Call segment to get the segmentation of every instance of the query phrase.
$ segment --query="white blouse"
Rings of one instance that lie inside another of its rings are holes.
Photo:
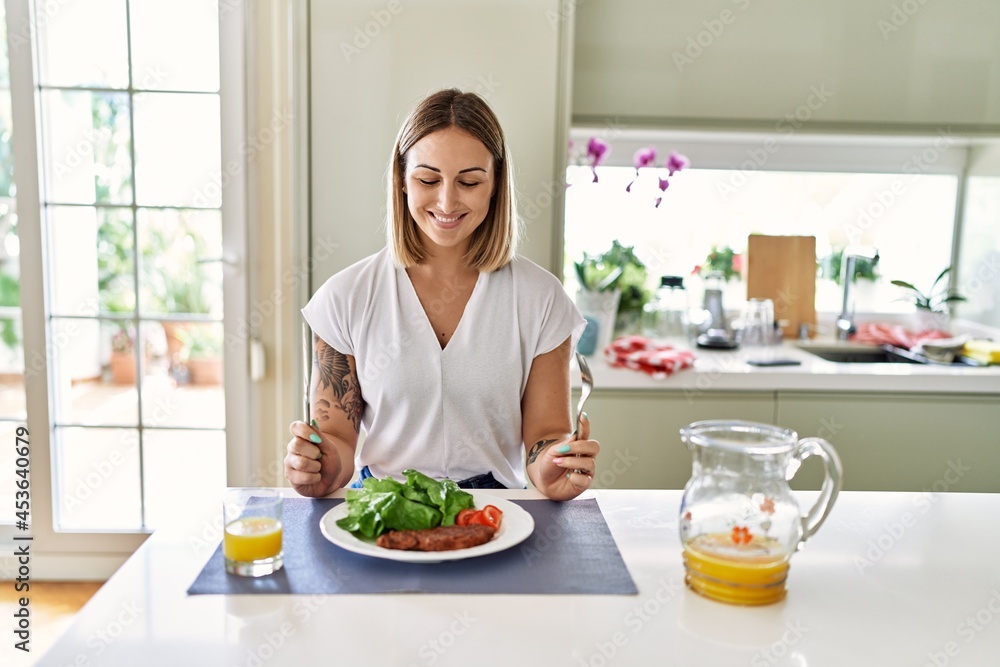
[[[356,455],[356,467],[369,466],[372,475],[402,478],[401,471],[411,467],[434,477],[458,480],[489,472],[509,489],[525,487],[521,402],[533,359],[558,347],[568,337],[574,349],[586,323],[556,277],[523,257],[492,273],[481,273],[458,326],[443,350],[405,270],[395,266],[386,248],[327,279],[302,311],[312,330],[335,350],[355,358],[364,404],[362,426],[366,436]],[[438,298],[445,303],[456,291],[443,284]]]

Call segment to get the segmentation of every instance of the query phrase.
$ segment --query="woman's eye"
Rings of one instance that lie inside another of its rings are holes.
[[[465,187],[471,188],[476,186],[479,185],[479,182],[461,182],[459,183]]]
[[[434,180],[417,179],[420,183],[424,185],[429,186],[437,184],[438,181]]]

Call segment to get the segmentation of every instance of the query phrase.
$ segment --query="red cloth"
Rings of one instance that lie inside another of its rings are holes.
[[[657,343],[646,337],[633,335],[621,337],[611,343],[604,351],[605,358],[611,366],[628,368],[644,372],[659,380],[675,372],[692,366],[695,358],[691,350],[676,348],[670,345]]]
[[[919,331],[908,330],[899,325],[868,323],[858,325],[856,333],[851,336],[850,340],[854,342],[874,344],[888,344],[908,350],[924,341],[953,337],[950,333],[935,329],[930,329]]]

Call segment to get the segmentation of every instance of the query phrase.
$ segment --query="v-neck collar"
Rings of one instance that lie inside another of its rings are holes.
[[[464,306],[460,319],[446,345],[442,347],[436,335],[426,311],[421,302],[411,279],[405,268],[396,269],[402,277],[400,279],[405,282],[408,287],[408,291],[412,298],[413,305],[418,309],[422,316],[425,330],[432,340],[435,346],[442,354],[450,348],[452,343],[461,331],[470,307],[480,291],[480,287],[485,278],[485,272],[479,272],[473,290]]]

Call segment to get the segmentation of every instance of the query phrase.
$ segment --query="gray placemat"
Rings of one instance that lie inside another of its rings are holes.
[[[187,592],[193,594],[344,594],[409,592],[467,594],[637,594],[637,590],[595,499],[556,502],[545,500],[512,500],[531,514],[535,522],[533,534],[523,542],[505,551],[473,558],[435,563],[406,563],[370,557],[347,551],[329,542],[318,529],[322,515],[344,500],[287,498],[283,510],[284,568],[275,574],[253,579],[226,573],[220,544]]]

